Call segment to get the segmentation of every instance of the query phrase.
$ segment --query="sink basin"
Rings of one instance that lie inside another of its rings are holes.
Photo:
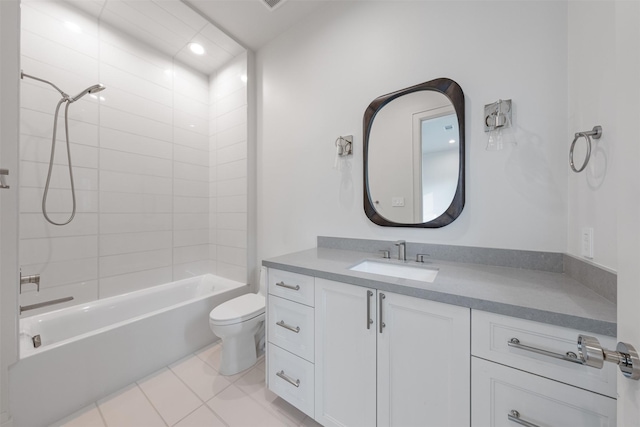
[[[350,270],[393,277],[397,277],[401,278],[432,283],[435,279],[438,273],[438,270],[411,266],[403,264],[397,264],[367,260],[366,260],[350,268]]]

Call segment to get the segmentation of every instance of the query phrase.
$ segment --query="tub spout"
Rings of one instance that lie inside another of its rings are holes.
[[[51,305],[58,304],[66,302],[71,301],[75,298],[73,297],[66,297],[58,299],[57,299],[34,304],[30,305],[22,306],[19,307],[19,314],[22,314],[22,312],[26,311],[40,308],[45,307]]]

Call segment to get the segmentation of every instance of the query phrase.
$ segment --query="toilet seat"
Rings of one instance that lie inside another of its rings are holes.
[[[229,325],[244,322],[265,313],[265,299],[264,295],[249,293],[223,303],[213,309],[210,313],[210,322],[215,325]]]

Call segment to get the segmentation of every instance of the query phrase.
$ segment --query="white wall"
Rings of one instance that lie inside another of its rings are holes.
[[[210,182],[211,194],[210,203],[211,221],[210,234],[210,254],[216,273],[222,276],[243,282],[248,280],[247,262],[248,230],[247,105],[247,54],[241,54],[210,77],[210,102],[211,106],[210,121]]]
[[[615,82],[610,89],[616,96],[617,116],[615,122],[617,148],[615,158],[616,169],[615,173],[617,200],[617,218],[618,270],[617,283],[618,287],[617,326],[618,340],[632,344],[637,350],[640,345],[640,312],[637,305],[640,300],[640,252],[638,248],[640,237],[640,148],[638,137],[640,131],[640,78],[640,11],[640,3],[620,1],[615,3],[615,18],[613,28],[615,32],[615,63]],[[618,406],[617,419],[620,426],[640,426],[640,382],[627,379],[618,373]]]
[[[569,2],[568,38],[569,126],[565,146],[567,163],[569,148],[575,132],[590,130],[596,125],[603,126],[603,137],[599,140],[593,140],[592,156],[588,166],[582,173],[568,173],[568,207],[567,252],[581,258],[581,231],[583,227],[591,227],[594,231],[594,255],[593,262],[612,269],[617,269],[617,217],[614,209],[618,204],[616,191],[618,168],[616,147],[626,142],[619,138],[616,123],[620,107],[611,83],[616,81],[616,48],[616,25],[615,2],[599,1],[595,2]],[[576,164],[583,164],[585,142],[582,138],[576,145]],[[598,55],[598,60],[593,60],[594,55]]]
[[[567,133],[567,2],[429,2],[335,2],[288,31],[257,52],[258,92],[258,161],[259,259],[315,246],[317,235],[383,239],[404,239],[412,241],[564,252],[566,247],[567,175],[566,137]],[[466,206],[461,216],[451,225],[435,230],[384,228],[371,223],[363,213],[362,178],[362,118],[366,107],[377,96],[439,77],[448,77],[458,82],[465,92],[467,149]],[[513,98],[519,146],[495,153],[485,151],[486,135],[483,130],[483,105],[501,99]],[[355,134],[355,152],[350,173],[332,170],[335,138],[347,134]]]
[[[47,225],[39,209],[48,165],[54,109],[60,95],[46,84],[26,79],[21,81],[21,197],[20,260],[23,274],[41,274],[41,292],[36,294],[33,287],[26,287],[20,302],[26,304],[72,295],[76,298],[71,304],[119,294],[210,271],[209,250],[209,86],[208,77],[175,63],[170,56],[157,52],[63,3],[27,2],[22,5],[22,67],[25,72],[51,81],[73,95],[100,81],[108,88],[99,94],[104,99],[100,102],[88,96],[70,106],[70,133],[78,207],[76,218],[66,227]],[[62,128],[59,127],[56,159],[48,206],[53,218],[59,221],[68,217],[71,204]],[[75,22],[83,30],[80,35],[65,27],[65,21]]]

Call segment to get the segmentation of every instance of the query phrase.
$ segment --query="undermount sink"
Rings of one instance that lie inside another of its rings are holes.
[[[379,262],[370,260],[366,260],[348,269],[349,270],[400,278],[401,278],[432,283],[435,279],[438,273],[438,269],[432,269],[419,267],[415,267],[404,264],[398,264],[383,262]]]

